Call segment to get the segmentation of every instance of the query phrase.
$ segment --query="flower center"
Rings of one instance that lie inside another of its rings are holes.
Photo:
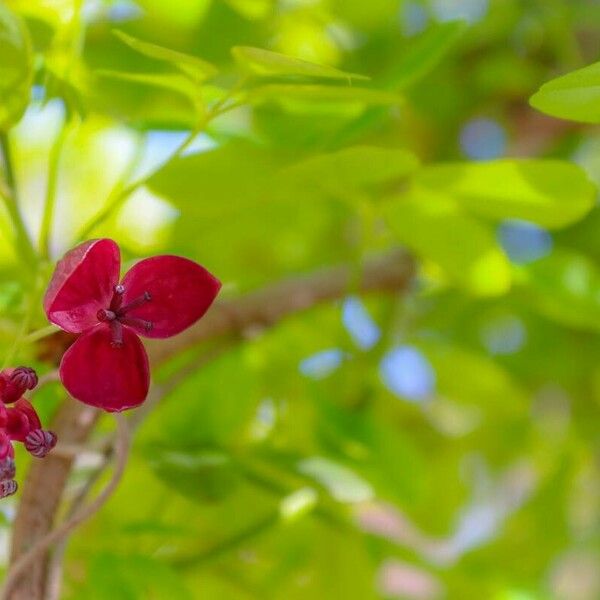
[[[152,300],[151,294],[147,291],[127,304],[123,305],[123,296],[126,288],[122,285],[115,285],[114,292],[109,308],[105,309],[100,309],[97,313],[97,317],[100,322],[108,322],[111,329],[112,337],[111,344],[114,348],[123,346],[123,324],[149,332],[153,326],[153,322],[134,317],[127,316],[128,312]]]

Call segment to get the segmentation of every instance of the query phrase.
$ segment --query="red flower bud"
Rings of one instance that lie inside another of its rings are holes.
[[[8,456],[0,460],[0,481],[10,480],[14,478],[16,473],[16,468],[14,458]]]
[[[34,456],[38,458],[44,458],[57,443],[57,435],[50,431],[41,429],[36,429],[27,434],[24,441],[24,445],[28,452],[29,452]]]
[[[17,482],[13,480],[6,480],[0,482],[0,498],[4,498],[12,495],[16,493],[18,486]]]
[[[17,401],[26,391],[35,388],[38,382],[38,378],[36,372],[32,368],[22,366],[12,369],[6,369],[0,372],[0,399],[6,404],[10,404]]]

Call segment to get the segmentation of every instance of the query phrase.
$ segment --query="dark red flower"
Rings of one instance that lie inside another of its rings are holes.
[[[188,259],[167,255],[142,260],[128,271],[120,283],[120,252],[116,243],[108,238],[88,241],[69,251],[57,265],[44,299],[44,307],[49,320],[67,332],[81,334],[64,355],[60,367],[60,378],[71,395],[87,404],[109,411],[120,411],[140,405],[147,396],[149,381],[148,359],[138,334],[149,338],[165,338],[178,334],[202,317],[214,300],[220,288],[220,282],[200,265]]]

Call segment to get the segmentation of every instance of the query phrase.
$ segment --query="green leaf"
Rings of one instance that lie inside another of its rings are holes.
[[[439,393],[449,400],[458,402],[461,406],[469,405],[490,412],[504,411],[509,412],[521,410],[527,399],[526,395],[506,369],[493,358],[471,349],[461,347],[454,342],[440,339],[423,339],[416,343],[424,352],[434,368]],[[464,374],[465,378],[456,378],[457,371]],[[485,406],[480,405],[482,397],[486,399]]]
[[[452,281],[474,294],[485,296],[501,295],[509,289],[511,280],[509,263],[497,243],[492,231],[485,225],[467,215],[462,214],[454,202],[443,195],[415,190],[408,195],[394,198],[385,211],[390,227],[399,240],[420,255],[438,265]]]
[[[312,157],[283,169],[280,176],[289,183],[305,189],[319,189],[335,197],[342,197],[384,185],[390,185],[405,178],[416,170],[419,164],[418,159],[410,152],[402,149],[355,146],[335,152]]]
[[[100,77],[104,77],[165,89],[179,93],[194,101],[198,97],[197,88],[187,79],[183,76],[172,73],[142,73],[126,72],[107,70],[99,70],[94,73]]]
[[[4,3],[0,3],[0,129],[6,130],[20,120],[29,103],[30,89],[33,77],[32,50],[28,32],[19,18],[8,9]]]
[[[183,600],[191,600],[193,597],[183,581],[182,577],[167,564],[155,558],[135,554],[125,555],[117,555],[105,552],[93,555],[82,596],[91,600],[100,600],[109,596],[115,600],[135,600],[141,598],[177,598]]]
[[[323,457],[314,456],[302,459],[297,466],[299,472],[313,479],[326,489],[329,494],[336,500],[343,503],[356,503],[373,499],[374,492],[370,484],[346,466]]]
[[[436,25],[430,28],[416,40],[393,68],[386,78],[386,87],[396,89],[404,89],[417,82],[433,70],[460,39],[467,28],[466,24],[460,20]]]
[[[256,20],[263,19],[271,13],[274,9],[274,5],[273,0],[225,0],[229,5],[242,16],[250,20]]]
[[[242,46],[232,48],[232,55],[239,65],[254,75],[262,77],[285,77],[289,76],[343,80],[351,81],[352,79],[363,80],[369,80],[367,76],[345,72],[329,66],[320,65],[292,57],[258,48]]]
[[[570,162],[554,160],[499,160],[491,162],[471,163],[457,163],[436,165],[422,169],[416,177],[417,184],[430,190],[446,194],[476,215],[493,219],[521,219],[530,221],[551,229],[560,228],[578,221],[590,211],[595,202],[596,190],[582,169]]]
[[[130,47],[140,53],[151,58],[169,63],[174,67],[182,72],[190,78],[196,83],[204,81],[213,77],[218,73],[218,68],[206,61],[195,56],[180,52],[147,42],[140,40],[121,31],[116,30],[112,33]]]
[[[586,123],[600,123],[600,61],[581,69],[569,73],[545,83],[530,99],[530,104],[538,110],[555,117]]]
[[[368,105],[394,105],[403,103],[403,98],[398,94],[370,88],[344,87],[325,85],[270,84],[252,89],[246,96],[250,103],[276,102],[283,105],[287,104],[291,100],[296,100],[312,102],[341,103],[358,103]]]
[[[525,297],[544,315],[564,325],[585,329],[600,330],[600,272],[594,263],[582,255],[562,249],[558,249],[548,256],[522,268],[520,272],[520,287]]]
[[[152,454],[151,465],[157,475],[172,489],[195,501],[210,502],[221,500],[225,496],[234,490],[237,480],[237,473],[229,458],[225,453],[208,449],[195,450],[183,449],[171,449],[167,450],[155,449]]]

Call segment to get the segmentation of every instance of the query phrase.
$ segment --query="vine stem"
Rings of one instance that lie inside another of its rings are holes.
[[[2,364],[2,368],[6,368],[10,363],[17,353],[21,345],[27,338],[26,333],[29,327],[39,301],[40,290],[42,282],[39,272],[36,271],[33,288],[31,291],[30,299],[16,337],[11,347],[7,353]]]
[[[64,539],[77,527],[86,520],[93,516],[105,504],[117,487],[123,475],[128,458],[130,443],[130,436],[126,418],[121,413],[115,413],[118,434],[115,443],[115,466],[112,478],[96,499],[80,509],[72,516],[56,528],[37,541],[33,547],[24,554],[12,565],[7,574],[2,595],[2,600],[8,600],[13,587],[22,574],[37,558],[45,553],[54,544]]]
[[[6,186],[2,186],[0,193],[4,202],[5,206],[15,230],[17,248],[24,262],[34,265],[38,263],[38,256],[26,228],[18,206],[18,195],[13,163],[11,145],[7,131],[2,131],[0,134],[0,147],[4,161],[5,170]]]
[[[124,203],[127,198],[151,179],[157,171],[182,156],[199,134],[205,130],[211,120],[239,106],[238,102],[228,105],[227,104],[244,85],[247,81],[247,77],[242,77],[228,92],[211,107],[174,151],[165,163],[161,164],[158,168],[140,177],[126,186],[116,186],[110,194],[104,207],[94,218],[79,234],[79,240],[88,239],[95,229],[101,224],[118,208]]]
[[[34,331],[30,333],[24,337],[24,342],[28,343],[32,343],[38,341],[42,339],[50,336],[61,330],[57,326],[53,325],[49,325]]]
[[[50,152],[49,158],[48,175],[44,208],[39,240],[39,251],[42,258],[49,258],[50,254],[50,242],[51,232],[55,208],[59,165],[63,148],[68,132],[67,124],[65,121],[62,125]]]
[[[85,228],[81,232],[79,236],[79,240],[84,240],[90,237],[94,230],[101,224],[118,208],[123,204],[128,197],[141,187],[154,175],[155,171],[152,171],[129,184],[123,187],[117,185],[110,194],[105,206]],[[189,134],[175,150],[169,158],[167,162],[168,163],[180,157],[183,152],[187,149],[196,137],[203,129],[204,125],[200,128],[195,128]]]

